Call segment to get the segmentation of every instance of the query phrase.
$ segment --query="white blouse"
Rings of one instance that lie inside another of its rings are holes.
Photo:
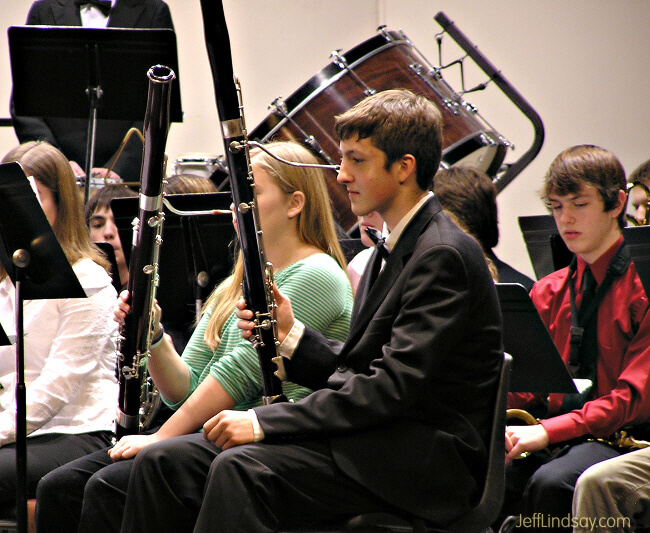
[[[73,269],[88,297],[80,298],[33,300],[24,302],[24,339],[27,418],[27,434],[33,436],[51,433],[77,434],[98,431],[113,430],[117,401],[117,383],[115,375],[117,323],[113,319],[113,309],[117,295],[110,278],[103,268],[89,259],[82,259],[74,265]],[[15,442],[15,417],[16,349],[12,346],[0,346],[0,446]],[[8,276],[0,284],[0,323],[10,338],[15,338],[15,289]]]

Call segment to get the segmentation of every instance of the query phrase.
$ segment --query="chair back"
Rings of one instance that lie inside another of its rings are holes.
[[[461,532],[480,531],[489,527],[496,519],[502,508],[505,491],[505,435],[506,415],[512,357],[510,354],[505,353],[500,373],[494,408],[493,420],[488,453],[488,461],[485,484],[480,500],[476,507],[463,517],[448,526],[447,530],[451,532]]]

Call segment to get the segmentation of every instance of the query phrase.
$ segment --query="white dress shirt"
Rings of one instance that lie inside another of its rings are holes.
[[[80,14],[83,27],[92,28],[106,28],[108,24],[108,16],[104,15],[101,10],[96,7],[89,4],[80,7]],[[111,0],[113,8],[116,0]]]
[[[27,433],[32,436],[53,433],[77,434],[98,431],[113,430],[117,401],[117,384],[115,373],[117,324],[112,318],[117,295],[110,278],[103,268],[89,259],[82,259],[74,265],[73,269],[88,297],[82,298],[32,300],[24,301],[24,340],[27,417]],[[15,441],[15,424],[16,348],[12,346],[0,346],[0,446]],[[0,284],[0,322],[7,333],[15,338],[15,290],[10,278],[6,277]]]

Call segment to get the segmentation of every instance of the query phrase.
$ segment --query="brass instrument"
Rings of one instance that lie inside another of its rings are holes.
[[[627,184],[626,192],[627,196],[626,219],[629,224],[637,226],[647,225],[650,217],[650,190],[644,183],[638,181]]]
[[[118,366],[119,396],[116,429],[116,437],[136,433],[150,424],[157,410],[156,405],[159,401],[158,392],[152,388],[148,378],[147,361],[152,340],[153,316],[155,294],[158,283],[158,261],[160,246],[162,242],[162,226],[164,218],[162,211],[163,186],[166,158],[164,153],[170,122],[170,106],[171,84],[175,77],[174,72],[166,66],[156,65],[149,70],[149,91],[144,124],[144,135],[145,139],[141,177],[140,197],[138,218],[134,222],[133,240],[129,268],[129,290],[131,310],[121,328],[118,346]]]

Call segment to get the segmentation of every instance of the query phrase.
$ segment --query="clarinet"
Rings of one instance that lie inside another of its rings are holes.
[[[152,393],[147,371],[147,360],[152,339],[153,317],[153,307],[158,280],[158,262],[164,216],[162,209],[162,187],[165,171],[165,149],[170,121],[170,106],[171,84],[175,77],[174,72],[166,66],[156,65],[147,72],[149,80],[148,97],[143,130],[144,142],[138,217],[134,221],[133,239],[130,258],[128,287],[131,309],[120,329],[120,336],[118,340],[118,369],[119,393],[115,437],[138,433],[149,421],[151,410],[146,403],[154,401],[158,391]]]
[[[217,106],[229,173],[244,268],[242,291],[248,307],[254,314],[255,328],[252,341],[258,355],[262,377],[263,403],[268,404],[286,400],[282,390],[282,383],[275,373],[277,369],[277,323],[275,319],[275,303],[272,290],[273,280],[272,265],[265,260],[258,214],[255,205],[255,192],[246,130],[241,101],[241,91],[234,78],[229,37],[222,2],[215,0],[201,0],[201,5],[206,45],[213,78]]]

